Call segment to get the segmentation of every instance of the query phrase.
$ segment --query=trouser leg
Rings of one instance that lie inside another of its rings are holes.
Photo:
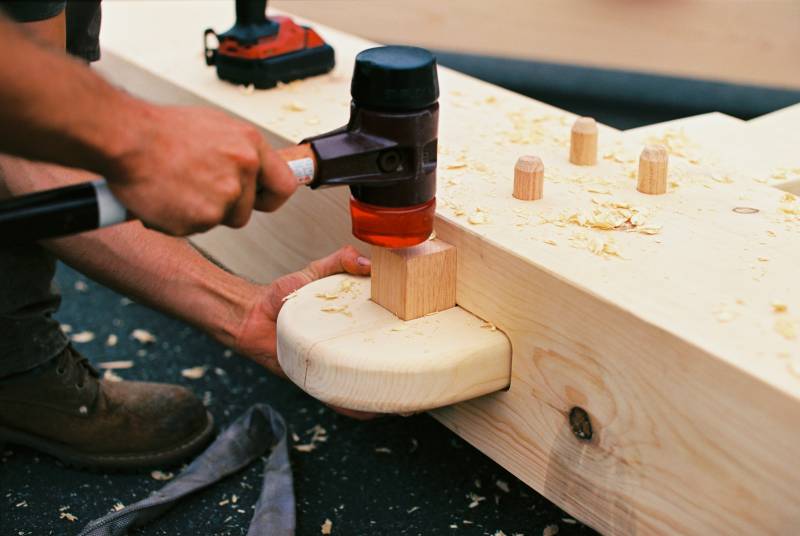
[[[53,280],[55,269],[55,258],[41,246],[33,244],[7,247],[0,247],[0,378],[33,369],[60,354],[68,344],[68,339],[62,332],[58,323],[52,316],[57,310],[61,300]]]

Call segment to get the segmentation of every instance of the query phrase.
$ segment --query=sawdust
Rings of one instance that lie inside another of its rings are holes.
[[[311,433],[311,436],[309,440],[306,444],[293,445],[294,449],[300,452],[308,453],[316,449],[318,444],[328,441],[327,430],[320,425],[316,425],[304,433],[308,434]]]
[[[166,472],[159,470],[155,470],[150,473],[151,478],[158,481],[167,481],[172,479],[175,475],[171,472]]]
[[[195,380],[204,377],[208,369],[204,364],[203,366],[199,366],[188,368],[181,370],[181,374],[184,378]]]
[[[119,361],[115,361],[101,362],[97,364],[98,367],[104,369],[111,369],[115,370],[120,369],[128,369],[134,367],[134,362],[129,360],[121,360]]]
[[[474,508],[478,506],[482,502],[486,500],[486,497],[478,495],[472,492],[467,495],[467,497],[470,501],[467,508]]]
[[[95,339],[95,334],[90,331],[85,331],[76,333],[71,336],[70,339],[72,342],[80,344],[91,342]]]
[[[349,306],[347,305],[343,305],[341,306],[326,306],[321,308],[320,311],[322,312],[336,314],[342,314],[348,317],[352,317],[352,313],[348,310]]]
[[[142,344],[150,344],[155,343],[157,339],[153,334],[148,331],[143,329],[137,328],[132,331],[131,336],[133,339]]]

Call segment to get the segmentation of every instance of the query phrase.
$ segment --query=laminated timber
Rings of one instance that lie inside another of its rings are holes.
[[[800,436],[800,287],[796,284],[800,255],[800,204],[783,189],[800,177],[791,109],[749,124],[717,113],[623,133],[599,124],[598,165],[577,167],[569,164],[569,135],[576,116],[442,68],[437,236],[458,249],[457,302],[462,309],[493,324],[509,337],[513,351],[510,389],[431,412],[440,421],[572,515],[604,533],[790,533],[800,524],[800,468],[794,456]],[[265,92],[248,93],[223,83],[204,65],[199,43],[202,29],[232,23],[232,5],[227,2],[114,2],[104,6],[102,73],[134,93],[160,102],[211,104],[257,124],[274,145],[286,145],[345,123],[353,56],[372,44],[317,24],[315,28],[336,48],[338,67],[330,74]],[[345,190],[313,191],[301,191],[277,214],[257,215],[244,230],[219,229],[192,240],[224,266],[264,282],[354,240],[350,234]],[[636,192],[637,160],[645,143],[665,145],[670,153],[667,193],[651,196]],[[521,154],[539,155],[545,166],[545,197],[532,203],[512,198],[514,163]]]

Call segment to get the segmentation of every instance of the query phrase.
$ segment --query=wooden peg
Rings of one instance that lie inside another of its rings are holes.
[[[668,164],[668,153],[665,147],[660,145],[646,145],[640,156],[639,162],[637,188],[638,191],[646,194],[657,195],[666,193]]]
[[[597,149],[598,131],[596,121],[590,117],[579,117],[575,122],[571,131],[570,156],[570,162],[574,164],[583,166],[596,165],[597,161]]]
[[[412,248],[392,249],[372,247],[371,299],[404,320],[411,320],[432,313],[448,309],[456,305],[456,273],[457,259],[455,247],[440,240],[429,240]]]
[[[514,181],[513,196],[518,199],[525,200],[537,200],[542,198],[543,192],[544,168],[542,161],[539,157],[526,155],[519,158],[516,163],[514,173]]]

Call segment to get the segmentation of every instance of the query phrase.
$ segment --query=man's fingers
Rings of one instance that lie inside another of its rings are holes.
[[[258,192],[256,196],[254,208],[260,211],[271,212],[279,208],[298,188],[298,182],[285,161],[262,140],[258,147],[259,157],[261,164],[257,181],[259,186]]]
[[[355,275],[370,275],[371,265],[369,260],[358,252],[353,246],[344,246],[335,252],[321,259],[311,262],[303,271],[312,281],[335,274],[345,272]]]

